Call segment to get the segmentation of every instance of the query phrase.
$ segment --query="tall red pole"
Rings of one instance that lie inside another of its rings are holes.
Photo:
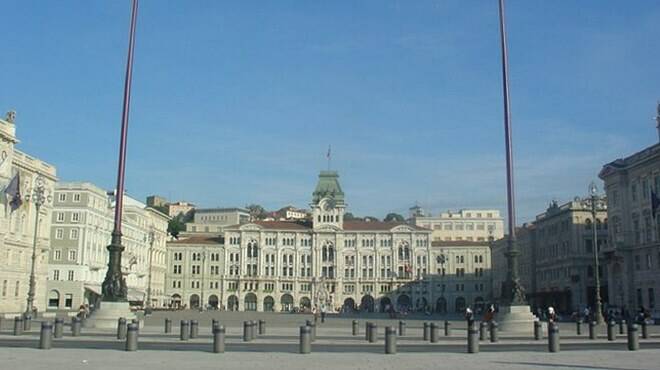
[[[108,269],[104,280],[102,284],[102,293],[104,301],[127,301],[127,289],[124,277],[121,272],[121,255],[124,249],[121,242],[122,232],[121,234],[125,169],[128,126],[130,107],[130,101],[135,35],[138,6],[138,0],[132,0],[132,9],[129,36],[129,43],[125,77],[119,153],[117,180],[115,195],[115,204],[114,225],[111,243],[107,248],[109,252],[109,256]]]

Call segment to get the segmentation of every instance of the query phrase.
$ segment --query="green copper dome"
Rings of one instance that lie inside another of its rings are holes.
[[[319,180],[313,194],[312,204],[318,204],[320,200],[326,197],[330,197],[334,199],[336,204],[344,204],[344,194],[338,180],[339,176],[336,171],[321,171],[319,175]]]

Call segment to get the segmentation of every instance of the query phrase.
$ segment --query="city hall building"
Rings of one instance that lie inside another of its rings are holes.
[[[461,311],[468,305],[483,305],[490,293],[490,256],[488,242],[431,242],[431,230],[406,223],[374,222],[344,220],[347,205],[336,171],[321,171],[311,202],[311,219],[302,221],[257,221],[225,227],[223,232],[218,236],[199,235],[167,243],[168,267],[166,287],[172,306],[196,308],[202,305],[212,308],[246,311],[287,311],[323,305],[334,311],[347,310],[383,311],[388,307],[446,312]]]

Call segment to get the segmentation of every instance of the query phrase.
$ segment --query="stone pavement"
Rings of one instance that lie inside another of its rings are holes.
[[[345,318],[331,317],[317,328],[317,339],[312,346],[312,355],[298,355],[298,327],[312,316],[292,314],[233,313],[178,311],[174,312],[159,312],[147,318],[140,332],[139,352],[124,352],[124,342],[116,339],[114,332],[84,329],[81,337],[71,337],[69,327],[65,327],[65,338],[55,340],[51,350],[37,350],[39,323],[34,321],[31,332],[21,336],[11,336],[10,325],[5,320],[0,336],[0,369],[160,369],[242,369],[248,366],[253,368],[322,369],[462,369],[660,369],[660,329],[655,326],[650,327],[651,339],[640,339],[641,351],[627,351],[625,336],[619,335],[615,342],[607,342],[604,327],[599,328],[599,339],[590,341],[587,336],[588,328],[584,327],[582,336],[575,335],[575,323],[561,323],[561,353],[547,353],[547,338],[537,342],[530,338],[503,336],[498,344],[482,340],[479,354],[466,354],[465,322],[452,320],[452,337],[445,337],[442,329],[438,343],[430,343],[422,340],[422,324],[432,318],[407,318],[407,336],[398,338],[398,354],[384,355],[384,326],[389,325],[396,326],[398,321],[376,316],[360,317],[360,336],[351,336],[351,317]],[[210,332],[211,318],[217,318],[227,329],[226,354],[211,354],[212,342]],[[242,320],[263,318],[267,323],[267,334],[249,342],[242,342]],[[178,340],[180,319],[195,319],[200,322],[199,337],[188,341]],[[364,339],[364,324],[367,320],[377,322],[379,327],[379,342],[367,343]],[[163,334],[164,317],[173,319],[172,334]],[[442,318],[434,317],[433,321],[440,323]]]

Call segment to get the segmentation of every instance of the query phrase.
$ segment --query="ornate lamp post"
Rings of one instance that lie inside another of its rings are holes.
[[[49,193],[45,186],[45,179],[40,174],[35,181],[34,187],[29,190],[29,194],[25,196],[26,201],[35,204],[35,220],[32,255],[31,260],[31,268],[25,316],[28,316],[33,310],[36,282],[35,271],[36,265],[39,218],[40,209],[43,205],[52,201],[52,197]]]
[[[148,240],[150,244],[149,251],[149,256],[148,260],[149,265],[148,270],[148,280],[146,304],[146,313],[150,314],[151,312],[152,300],[151,295],[152,297],[152,287],[151,289],[152,281],[152,270],[153,250],[153,246],[155,239],[155,233],[153,225],[152,225],[149,232],[148,236]]]
[[[602,310],[602,300],[600,292],[599,256],[598,245],[597,216],[598,208],[603,209],[605,205],[605,200],[598,195],[598,190],[595,182],[590,182],[589,189],[590,196],[584,200],[585,206],[589,207],[592,215],[593,247],[594,269],[595,291],[595,311],[594,313],[596,322],[601,325],[604,321]]]

